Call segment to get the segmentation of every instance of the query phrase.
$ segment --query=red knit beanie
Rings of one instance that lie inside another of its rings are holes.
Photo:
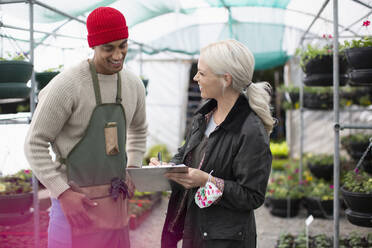
[[[129,36],[125,18],[121,12],[113,8],[109,7],[98,7],[90,13],[87,19],[87,25],[88,35],[87,37],[89,46],[92,47],[103,44],[122,39],[126,39]]]

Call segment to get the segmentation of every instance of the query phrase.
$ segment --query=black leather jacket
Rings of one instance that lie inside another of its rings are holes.
[[[203,247],[226,247],[226,243],[217,240],[226,240],[239,241],[237,247],[256,247],[256,224],[253,210],[259,207],[263,204],[271,166],[272,158],[269,146],[269,138],[259,117],[250,109],[248,101],[245,96],[240,95],[224,122],[209,136],[204,162],[201,170],[208,172],[213,171],[213,176],[224,179],[224,189],[222,197],[217,203],[203,209],[197,208],[201,213],[200,225],[201,227],[200,234],[203,241]],[[179,150],[172,160],[175,164],[184,163],[186,157],[199,143],[203,137],[206,125],[205,115],[216,107],[216,101],[212,99],[206,102],[198,111],[193,120],[192,127],[183,146]],[[173,232],[169,232],[169,225],[174,219],[184,190],[182,186],[175,183],[172,186],[172,190],[162,236],[162,248],[174,247],[178,240],[182,238],[184,216],[178,219]]]

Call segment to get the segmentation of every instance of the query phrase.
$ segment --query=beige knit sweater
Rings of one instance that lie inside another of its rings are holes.
[[[51,196],[56,198],[69,187],[67,181],[66,166],[57,161],[53,161],[49,151],[50,144],[57,157],[65,158],[75,145],[82,137],[88,125],[92,112],[96,105],[94,91],[88,61],[86,60],[71,68],[65,70],[56,76],[39,94],[39,101],[31,122],[25,142],[25,155],[33,171],[37,177],[51,192]],[[145,90],[141,80],[130,71],[123,69],[121,73],[122,83],[122,102],[125,112],[127,127],[127,145],[128,165],[140,166],[146,147],[147,126],[145,108]],[[108,75],[98,74],[102,103],[111,103],[115,102],[117,87],[117,75]]]

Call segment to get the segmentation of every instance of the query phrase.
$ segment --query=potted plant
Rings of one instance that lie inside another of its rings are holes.
[[[22,223],[26,221],[31,217],[31,213],[29,210],[31,206],[33,201],[32,182],[32,174],[30,170],[21,170],[15,174],[6,176],[0,178],[0,224],[5,225],[15,224]]]
[[[348,64],[349,70],[349,84],[356,86],[365,85],[370,86],[372,82],[372,62],[370,58],[372,57],[372,37],[364,37],[357,40],[355,39],[350,42],[348,41],[344,41],[345,52]]]
[[[36,72],[35,74],[35,78],[38,83],[38,89],[39,91],[45,87],[56,75],[58,75],[63,67],[63,65],[59,65],[58,67],[54,68],[50,68],[42,72]]]
[[[355,161],[359,161],[359,160],[362,156],[364,152],[367,148],[370,142],[370,137],[371,139],[372,135],[364,133],[354,133],[356,134],[352,134],[345,136],[341,137],[341,144],[343,147],[347,152]],[[372,160],[372,153],[368,152],[365,158],[365,160],[370,161]]]
[[[372,176],[365,172],[355,169],[355,170],[347,172],[343,180],[343,186],[341,187],[341,191],[345,202],[348,208],[345,212],[349,221],[353,224],[368,227],[372,227]]]
[[[298,182],[297,175],[295,172],[287,173],[273,173],[268,185],[266,196],[268,203],[269,210],[272,215],[282,217],[293,217],[297,215],[299,211],[300,205],[301,200],[303,196],[303,190],[302,186]]]
[[[363,85],[370,86],[372,82],[372,62],[370,58],[372,57],[372,37],[364,37],[360,39],[354,39],[350,41],[344,41],[344,47],[349,69],[349,73],[348,76],[350,85],[359,86]],[[368,19],[367,21],[363,21],[362,26],[367,29],[371,23]]]
[[[306,75],[304,79],[304,84],[308,86],[333,86],[333,45],[327,44],[323,46],[314,46],[309,43],[305,49],[297,49],[296,54],[300,56],[300,65]],[[339,58],[340,78],[340,85],[345,85],[346,82],[344,74],[346,70],[345,61],[342,50],[341,49]],[[328,40],[332,38],[330,35],[325,35],[323,36],[327,41],[328,44]]]
[[[304,201],[304,205],[308,212],[308,215],[313,215],[314,217],[327,218],[332,218],[333,212],[333,208],[334,188],[332,183],[326,181],[322,180],[314,180],[308,183],[304,183],[305,194]]]
[[[306,158],[306,164],[309,169],[314,176],[320,179],[323,179],[328,181],[332,179],[333,177],[333,155],[329,154],[319,154],[315,155],[309,154]]]
[[[153,204],[152,203],[149,199],[139,199],[135,197],[135,198],[129,200],[129,216],[130,214],[129,226],[131,230],[134,230],[140,226],[147,218],[150,215]]]
[[[0,99],[15,98],[24,98],[28,97],[31,89],[26,84],[30,78],[32,74],[33,66],[30,62],[25,61],[25,57],[23,53],[19,53],[14,56],[8,54],[8,58],[0,58]]]
[[[304,107],[310,109],[325,110],[329,110],[333,108],[333,93],[332,88],[328,87],[305,87],[304,89],[303,104]]]

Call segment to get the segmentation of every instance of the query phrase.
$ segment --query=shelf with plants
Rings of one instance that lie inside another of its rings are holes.
[[[59,65],[58,67],[54,68],[50,68],[41,72],[35,72],[35,78],[37,82],[38,82],[37,87],[39,91],[43,89],[55,76],[59,74],[63,67],[63,65]]]
[[[291,162],[285,165],[285,169],[282,171],[275,171],[271,173],[267,189],[266,196],[266,200],[265,204],[269,209],[270,213],[275,216],[282,217],[292,217],[297,216],[300,209],[300,205],[302,198],[304,194],[302,185],[299,184],[298,178],[298,168],[297,163]]]
[[[30,79],[32,74],[33,66],[30,62],[26,61],[25,55],[22,53],[17,53],[14,55],[10,54],[5,58],[0,57],[0,99],[26,98],[30,95],[31,88],[27,86],[27,83]]]
[[[304,231],[296,235],[288,233],[284,233],[280,235],[277,241],[275,248],[293,248],[298,247],[319,248],[330,248],[334,247],[332,238],[324,234],[309,235],[308,247],[307,244],[307,239],[306,234]],[[372,247],[372,233],[365,235],[361,235],[356,232],[353,232],[348,235],[344,235],[340,237],[339,248]]]
[[[22,170],[14,174],[0,177],[0,225],[13,225],[23,223],[29,220],[32,215],[30,209],[33,202],[32,181],[32,174],[30,170]]]
[[[372,86],[372,59],[371,61],[372,53],[372,37],[364,37],[359,39],[354,39],[350,41],[345,41],[343,46],[348,64],[348,83],[353,86]],[[370,25],[364,22],[363,25],[367,27]]]
[[[304,73],[305,73],[304,84],[308,86],[333,86],[333,45],[331,44],[332,36],[324,34],[323,37],[326,44],[320,45],[314,45],[308,44],[305,48],[301,49],[297,49],[296,53],[300,58],[300,65]],[[339,63],[340,67],[340,85],[346,85],[346,60],[343,54],[343,50],[340,49]]]

